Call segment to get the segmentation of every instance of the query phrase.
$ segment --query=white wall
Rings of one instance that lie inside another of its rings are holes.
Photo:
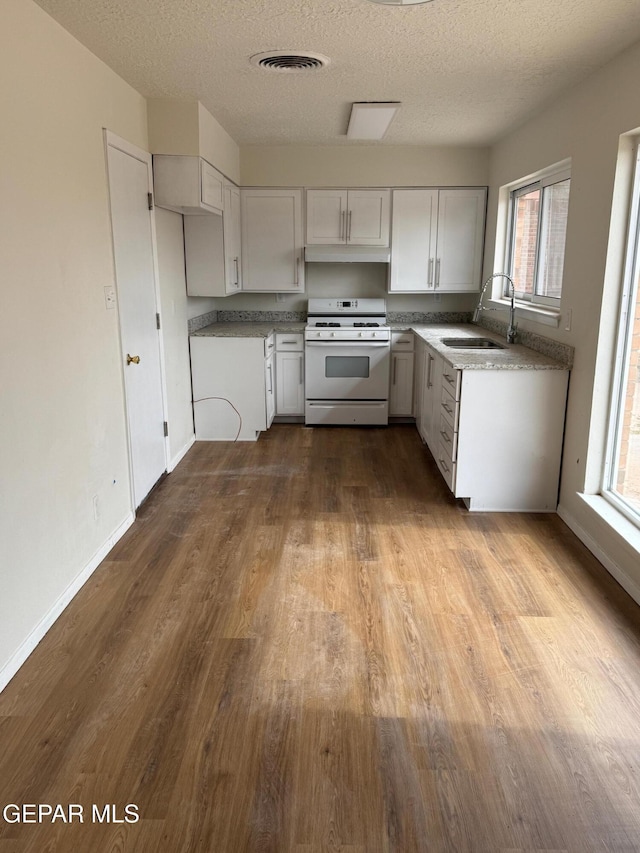
[[[458,295],[452,294],[441,294],[439,299],[430,294],[388,294],[387,289],[388,264],[376,263],[306,263],[305,268],[305,293],[286,295],[283,302],[277,302],[275,294],[257,294],[243,293],[216,300],[216,309],[227,311],[306,311],[308,298],[337,296],[354,297],[375,297],[387,299],[387,311],[421,312],[472,311],[477,301],[477,294]]]
[[[0,170],[1,293],[0,328],[0,385],[2,389],[0,459],[2,502],[0,518],[0,677],[34,628],[131,513],[121,365],[116,311],[106,310],[103,287],[114,284],[114,277],[102,127],[109,129],[142,148],[147,148],[146,104],[143,98],[29,0],[4,0],[0,6]],[[94,520],[92,498],[98,496],[99,518]]]
[[[188,299],[186,293],[183,230],[183,217],[179,214],[156,207],[155,214],[158,251],[158,263],[167,400],[167,409],[169,428],[169,454],[171,470],[194,441],[190,365],[188,342]]]
[[[150,151],[155,154],[184,155],[201,156],[236,184],[240,184],[240,149],[233,139],[212,115],[197,101],[186,102],[167,99],[149,99],[148,104],[149,139]]]
[[[640,102],[637,83],[640,78],[640,43],[631,48],[494,146],[491,155],[491,168],[488,239],[485,254],[485,271],[490,273],[494,252],[498,187],[569,157],[572,161],[572,181],[567,236],[562,303],[563,323],[557,330],[522,320],[521,325],[575,346],[575,365],[571,377],[562,481],[560,512],[577,529],[589,532],[590,545],[636,585],[640,585],[640,562],[637,551],[632,549],[578,497],[585,490],[598,490],[599,460],[607,415],[612,361],[613,320],[617,312],[621,266],[620,245],[624,229],[624,180],[613,198],[617,162],[628,156],[629,144],[621,144],[620,135],[640,127]],[[572,311],[571,331],[564,331],[568,308]],[[610,233],[612,206],[617,226]],[[587,454],[590,435],[592,440],[590,469]]]
[[[316,146],[248,146],[240,148],[242,186],[297,186],[312,187],[389,186],[486,186],[489,178],[489,148],[481,148],[371,145]]]

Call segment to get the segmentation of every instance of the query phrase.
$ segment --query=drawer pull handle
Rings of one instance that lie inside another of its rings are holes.
[[[452,410],[450,409],[446,403],[443,403],[442,406],[445,411],[449,414],[453,414]]]
[[[451,443],[451,440],[447,433],[443,430],[441,430],[440,433],[446,443]]]
[[[449,472],[450,469],[449,468],[446,464],[444,460],[441,457],[439,460],[442,468],[447,472]]]
[[[454,380],[448,374],[444,373],[443,372],[443,376],[446,381],[451,385],[455,384],[454,383]]]
[[[280,342],[284,345],[296,345],[298,341],[294,340],[288,340],[286,341],[285,341]]]

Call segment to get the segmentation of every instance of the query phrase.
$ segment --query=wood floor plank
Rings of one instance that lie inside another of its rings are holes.
[[[640,610],[555,515],[473,514],[452,497],[413,428],[353,429],[277,425],[255,443],[198,443],[144,503],[137,519],[0,696],[0,808],[9,803],[79,803],[85,808],[85,823],[10,823],[0,817],[0,851],[157,853],[288,853],[533,853],[623,853],[640,850]],[[129,802],[139,808],[139,823],[91,821],[91,807],[112,804],[118,819]]]

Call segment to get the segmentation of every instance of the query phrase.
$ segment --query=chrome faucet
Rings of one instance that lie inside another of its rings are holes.
[[[517,325],[515,322],[515,286],[511,276],[501,272],[493,274],[487,278],[483,285],[478,303],[474,311],[472,322],[477,323],[481,311],[494,311],[500,309],[494,308],[485,308],[483,304],[484,295],[489,284],[497,277],[501,277],[506,278],[511,287],[509,324],[507,330],[506,337],[507,343],[515,343],[517,335]]]

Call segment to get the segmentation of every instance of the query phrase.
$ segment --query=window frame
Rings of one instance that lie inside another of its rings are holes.
[[[614,487],[618,474],[624,413],[624,402],[629,375],[635,309],[640,285],[640,138],[635,143],[630,207],[627,218],[626,246],[614,354],[614,362],[606,439],[606,446],[600,494],[639,529],[640,527],[640,511],[631,505]]]
[[[516,211],[515,199],[530,192],[534,189],[540,189],[540,200],[538,212],[538,222],[534,270],[534,292],[530,294],[515,290],[515,301],[525,307],[538,306],[542,308],[551,309],[560,312],[562,292],[559,297],[552,297],[540,295],[535,292],[541,267],[541,259],[542,251],[540,238],[543,231],[544,188],[571,179],[571,167],[564,167],[560,169],[554,168],[533,178],[525,179],[509,187],[506,248],[505,256],[506,260],[505,267],[511,277],[513,272],[515,241]],[[502,290],[502,299],[510,299],[509,286],[505,280]],[[565,233],[565,253],[566,251],[566,231]]]

